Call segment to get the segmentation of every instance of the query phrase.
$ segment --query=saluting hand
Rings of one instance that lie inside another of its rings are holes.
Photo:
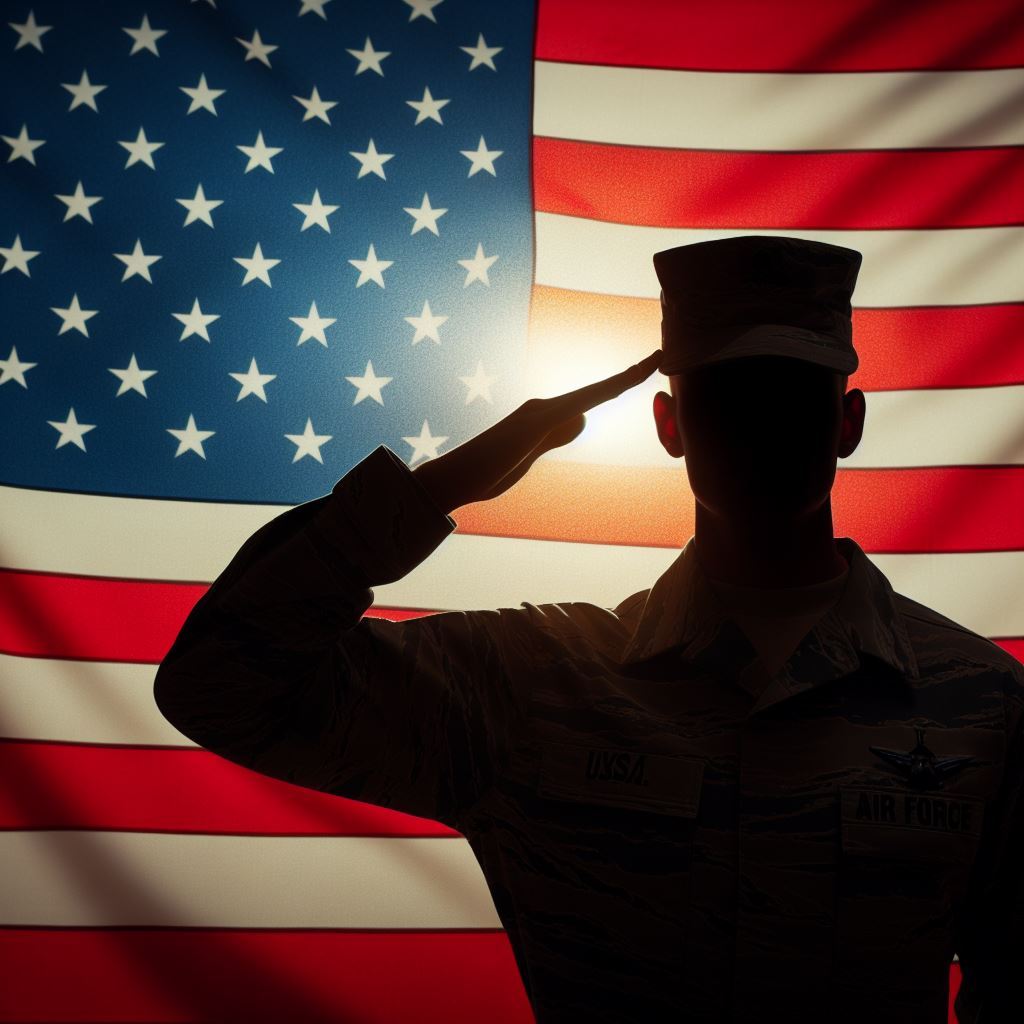
[[[641,361],[605,379],[555,397],[530,399],[500,421],[448,452],[417,467],[413,472],[437,503],[446,513],[461,505],[493,498],[503,493],[525,475],[540,456],[551,449],[566,445],[579,436],[586,424],[585,411],[614,398],[648,378],[660,364],[662,353],[660,348]]]

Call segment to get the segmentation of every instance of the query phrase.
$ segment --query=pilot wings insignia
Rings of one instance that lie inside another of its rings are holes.
[[[946,780],[950,779],[976,760],[973,755],[953,755],[938,757],[924,744],[925,728],[915,727],[917,742],[911,750],[905,753],[869,745],[869,750],[890,764],[894,770],[905,776],[912,787],[919,790],[942,788]]]

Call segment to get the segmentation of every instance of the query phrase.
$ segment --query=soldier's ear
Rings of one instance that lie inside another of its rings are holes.
[[[839,458],[846,458],[855,451],[859,444],[863,433],[866,415],[866,400],[862,390],[855,388],[843,395],[843,417],[837,454]]]
[[[660,442],[667,452],[674,458],[679,458],[685,455],[677,421],[677,406],[675,396],[663,391],[657,391],[653,399],[653,412],[656,428]]]

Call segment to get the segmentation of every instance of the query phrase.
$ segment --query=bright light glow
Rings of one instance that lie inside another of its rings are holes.
[[[556,322],[549,318],[533,323],[523,387],[523,400],[529,397],[551,397],[568,392],[613,375],[643,358],[660,344],[657,335],[652,339],[632,325],[606,325],[599,335],[595,336],[592,322],[559,315]],[[681,467],[683,463],[667,454],[658,440],[652,411],[654,394],[659,390],[670,392],[668,378],[658,372],[645,381],[585,413],[587,424],[582,434],[571,443],[546,454],[543,458],[616,465]]]

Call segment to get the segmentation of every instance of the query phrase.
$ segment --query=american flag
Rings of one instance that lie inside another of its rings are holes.
[[[868,410],[862,445],[839,465],[833,495],[835,534],[855,537],[897,589],[1024,656],[1024,121],[1024,11],[1015,0],[700,2],[569,0],[487,5],[466,0],[158,0],[93,3],[5,0],[0,71],[0,373],[3,539],[0,585],[0,1019],[272,1019],[529,1021],[530,1011],[497,916],[479,912],[482,881],[464,839],[439,824],[266,779],[194,746],[162,718],[152,699],[153,674],[189,610],[251,532],[289,506],[318,496],[382,442],[414,466],[467,440],[531,396],[550,396],[613,373],[658,347],[660,315],[651,253],[675,245],[738,234],[797,234],[862,250],[853,329]],[[659,376],[593,412],[576,442],[548,454],[507,494],[457,511],[458,531],[411,575],[375,590],[373,614],[395,619],[445,610],[581,599],[607,607],[654,582],[694,530],[694,504],[682,465],[660,449],[649,409]],[[449,903],[438,906],[437,877],[456,885]]]

